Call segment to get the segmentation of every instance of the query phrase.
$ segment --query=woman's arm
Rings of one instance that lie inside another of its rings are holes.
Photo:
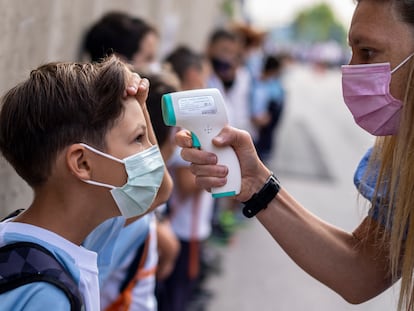
[[[353,233],[348,233],[329,224],[320,219],[302,207],[283,187],[278,195],[267,207],[256,215],[258,219],[289,256],[303,269],[312,276],[332,289],[349,302],[355,304],[364,302],[378,295],[392,285],[386,251],[380,245],[382,236],[376,236],[375,231],[377,224],[372,220],[366,218]]]
[[[392,285],[386,251],[382,249],[380,241],[382,236],[374,234],[376,223],[366,220],[352,233],[348,233],[325,222],[309,212],[290,195],[282,185],[282,189],[266,208],[257,214],[257,218],[291,258],[309,274],[335,291],[348,301],[352,303],[361,303],[377,295]],[[242,202],[247,201],[252,195],[260,190],[271,173],[258,158],[249,133],[232,128],[227,127],[212,142],[218,147],[232,145],[238,156],[242,173],[242,188],[240,193],[236,198]],[[208,189],[226,184],[227,168],[217,164],[217,159],[214,154],[191,148],[191,136],[187,133],[182,131],[176,135],[177,144],[184,148],[181,156],[186,160],[192,162],[191,169],[196,178],[197,184],[203,188]]]

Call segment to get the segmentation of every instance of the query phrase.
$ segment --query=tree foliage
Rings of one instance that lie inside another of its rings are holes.
[[[221,3],[221,9],[222,11],[226,17],[231,19],[234,18],[235,14],[236,8],[235,9],[236,4],[234,0],[223,0]]]
[[[334,13],[329,5],[325,3],[320,3],[298,13],[293,23],[294,36],[296,40],[311,43],[324,42],[334,40],[341,44],[346,44],[346,31],[341,23],[337,21]]]

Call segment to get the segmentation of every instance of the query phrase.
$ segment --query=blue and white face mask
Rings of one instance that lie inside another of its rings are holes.
[[[129,218],[141,215],[148,211],[157,193],[162,181],[164,174],[164,162],[158,146],[155,145],[145,150],[127,157],[123,159],[119,159],[96,149],[86,144],[81,143],[82,146],[95,153],[107,158],[123,164],[127,173],[128,177],[127,183],[121,187],[117,187],[112,185],[90,180],[82,180],[90,184],[109,188],[113,198],[121,213],[125,218]]]

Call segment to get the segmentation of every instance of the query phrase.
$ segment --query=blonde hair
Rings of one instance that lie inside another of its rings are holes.
[[[391,273],[394,281],[401,277],[401,287],[398,305],[398,310],[413,310],[414,282],[413,276],[414,268],[414,215],[413,211],[414,201],[414,62],[411,61],[409,74],[402,111],[398,135],[377,138],[372,161],[381,161],[374,197],[371,204],[380,204],[382,212],[380,217],[386,220],[386,226],[389,230],[389,237],[384,237],[383,241],[384,245],[389,248],[389,256]],[[378,195],[385,192],[385,195]]]

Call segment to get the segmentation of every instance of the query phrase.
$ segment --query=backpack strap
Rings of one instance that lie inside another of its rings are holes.
[[[12,212],[2,219],[0,220],[1,222],[11,218],[13,218],[17,216],[25,210],[26,209],[18,209]]]
[[[18,242],[6,245],[0,248],[0,294],[7,292],[23,285],[35,282],[47,282],[57,287],[65,293],[69,300],[71,307],[71,311],[78,311],[82,310],[83,302],[78,286],[73,279],[61,264],[50,251],[38,244],[30,242]]]
[[[141,276],[141,271],[145,264],[146,259],[148,254],[150,239],[150,234],[148,233],[144,243],[140,246],[136,253],[135,257],[127,273],[127,276],[120,288],[121,290],[118,296],[104,311],[112,311],[129,310],[133,299],[133,290],[139,280]]]
[[[134,258],[129,266],[124,279],[120,287],[119,292],[121,293],[127,288],[129,284],[134,278],[138,270],[142,268],[145,263],[147,252],[149,237],[150,234],[148,230],[147,236],[144,241],[137,250],[135,254]]]

